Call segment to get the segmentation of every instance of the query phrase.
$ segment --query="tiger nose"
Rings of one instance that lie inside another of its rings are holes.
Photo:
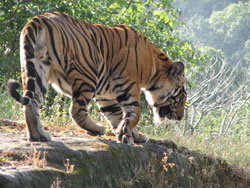
[[[180,120],[178,121],[182,120],[183,116],[184,115],[178,115],[177,118],[177,120]]]

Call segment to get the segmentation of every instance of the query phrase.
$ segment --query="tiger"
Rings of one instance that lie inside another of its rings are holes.
[[[140,118],[140,94],[144,92],[149,105],[153,109],[154,119],[159,122],[165,119],[178,120],[183,119],[186,99],[184,64],[178,61],[174,62],[164,53],[147,39],[143,34],[124,24],[120,24],[113,26],[106,26],[83,21],[66,13],[58,12],[48,12],[36,16],[30,19],[21,31],[20,40],[20,55],[23,96],[16,90],[21,87],[18,81],[10,79],[7,84],[8,91],[14,99],[23,105],[24,118],[26,123],[28,140],[44,142],[52,139],[50,133],[46,131],[42,125],[39,113],[39,109],[44,101],[46,93],[50,84],[59,92],[71,98],[69,113],[73,121],[88,133],[95,136],[106,134],[106,127],[94,122],[88,114],[88,105],[92,99],[96,102],[105,118],[109,123],[118,142],[130,144],[148,142],[148,137],[137,130],[136,126]]]

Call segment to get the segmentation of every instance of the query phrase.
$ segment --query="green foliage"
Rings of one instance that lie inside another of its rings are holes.
[[[210,0],[197,2],[193,0],[189,1],[186,1],[186,3],[181,3],[181,0],[177,0],[176,5],[183,13],[182,17],[183,17],[185,23],[185,27],[180,28],[180,32],[183,37],[187,39],[189,38],[195,45],[200,46],[210,46],[222,50],[230,61],[231,65],[240,60],[243,62],[243,66],[248,67],[250,62],[248,58],[244,58],[249,51],[246,47],[246,43],[250,36],[250,11],[250,2],[246,0],[242,1],[237,0],[221,1]]]
[[[218,43],[214,41],[214,46],[218,48],[223,49],[227,55],[227,56],[231,56],[232,54],[232,61],[236,61],[242,58],[242,52],[245,51],[245,43],[250,37],[250,11],[249,13],[250,7],[250,2],[246,2],[246,3],[239,2],[238,4],[231,4],[224,9],[225,10],[213,12],[209,19],[209,23],[216,33],[216,34],[220,39],[221,43]]]
[[[9,94],[3,89],[5,88],[0,87],[0,101],[1,99],[0,108],[0,118],[11,119],[17,120],[23,117],[21,106],[22,105],[20,105],[13,100],[15,99],[10,98]]]
[[[193,0],[176,0],[174,3],[175,6],[179,8],[182,13],[182,15],[188,19],[189,19],[195,15],[195,14],[200,15],[201,15],[204,17],[209,17],[213,12],[218,10],[222,10],[232,3],[245,2],[249,1],[247,0],[220,0],[222,1],[214,0],[199,0],[201,1]]]

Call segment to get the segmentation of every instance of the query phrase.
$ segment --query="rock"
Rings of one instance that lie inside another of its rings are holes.
[[[93,137],[86,135],[79,137],[55,137],[52,141],[43,143],[37,142],[30,143],[26,141],[24,134],[8,133],[8,136],[1,131],[0,138],[0,187],[9,188],[21,188],[25,187],[29,188],[62,187],[68,188],[73,187],[79,188],[80,187],[246,187],[250,181],[234,173],[225,161],[190,151],[187,148],[179,147],[173,142],[165,140],[156,140],[150,139],[149,143],[131,146],[126,144],[118,143],[111,139],[105,137]]]

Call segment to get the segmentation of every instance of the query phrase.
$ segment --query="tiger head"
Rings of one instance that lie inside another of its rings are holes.
[[[171,120],[181,120],[184,115],[184,109],[187,96],[186,94],[185,87],[184,65],[180,62],[175,62],[169,67],[160,67],[151,81],[148,88],[145,91],[146,99],[150,105],[153,109],[154,114],[154,118],[156,122],[162,121],[163,119],[167,118]]]

